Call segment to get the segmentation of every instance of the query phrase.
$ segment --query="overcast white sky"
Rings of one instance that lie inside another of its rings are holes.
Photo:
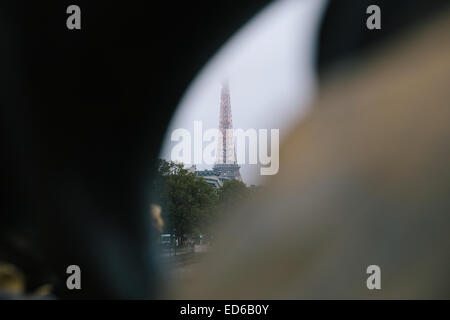
[[[320,17],[325,0],[279,0],[270,5],[255,17],[233,36],[205,66],[190,85],[180,103],[168,129],[161,153],[162,157],[169,160],[172,147],[178,143],[169,141],[172,131],[178,128],[184,128],[190,131],[193,138],[193,121],[198,120],[203,121],[203,130],[210,128],[218,128],[220,105],[220,88],[223,79],[228,79],[230,86],[232,114],[234,128],[249,129],[279,129],[281,138],[285,137],[292,127],[305,112],[315,93],[316,80],[313,68],[314,48]],[[264,176],[261,176],[257,165],[242,165],[240,172],[246,184],[262,184]],[[197,164],[198,169],[212,168],[204,164]]]

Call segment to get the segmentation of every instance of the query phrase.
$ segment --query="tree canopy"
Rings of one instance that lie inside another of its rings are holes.
[[[157,178],[155,180],[155,201],[162,207],[162,215],[165,222],[164,227],[164,232],[174,234],[178,237],[183,237],[183,235],[196,236],[202,233],[207,233],[211,225],[219,218],[217,215],[226,213],[233,210],[236,203],[246,198],[256,190],[254,186],[248,187],[242,182],[235,180],[225,181],[223,187],[217,190],[202,178],[184,169],[183,164],[159,159]]]

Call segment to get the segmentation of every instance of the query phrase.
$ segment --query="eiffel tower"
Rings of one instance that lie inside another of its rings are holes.
[[[230,93],[228,82],[224,81],[222,84],[221,92],[220,111],[219,129],[222,135],[221,139],[218,140],[218,143],[216,155],[216,162],[213,169],[222,180],[229,180],[234,179],[242,181],[242,179],[239,171],[240,167],[237,163],[234,143],[233,138],[233,131],[231,110]]]

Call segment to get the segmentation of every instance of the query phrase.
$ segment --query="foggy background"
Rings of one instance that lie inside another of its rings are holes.
[[[314,73],[314,40],[325,0],[279,0],[268,6],[226,43],[204,68],[189,87],[180,103],[168,129],[160,157],[170,160],[171,149],[179,142],[170,142],[170,136],[173,130],[180,128],[189,130],[193,138],[193,124],[195,120],[203,120],[203,132],[210,128],[218,128],[219,119],[221,82],[225,79],[229,80],[231,100],[233,127],[246,130],[250,128],[261,129],[279,129],[281,139],[287,135],[292,126],[305,111],[316,91],[316,79]],[[259,171],[259,165],[241,165],[241,173],[243,180],[247,185],[264,183]],[[198,170],[210,169],[212,167],[205,164],[196,164]],[[203,148],[208,144],[204,141]]]

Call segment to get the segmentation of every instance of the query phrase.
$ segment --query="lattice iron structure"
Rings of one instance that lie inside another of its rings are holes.
[[[231,107],[230,91],[228,81],[222,82],[220,105],[220,110],[219,129],[221,133],[221,137],[219,137],[218,142],[216,156],[216,163],[214,166],[213,170],[217,172],[219,176],[225,179],[236,179],[242,182],[242,179],[239,171],[240,167],[237,163],[234,143],[233,138],[233,131]]]

